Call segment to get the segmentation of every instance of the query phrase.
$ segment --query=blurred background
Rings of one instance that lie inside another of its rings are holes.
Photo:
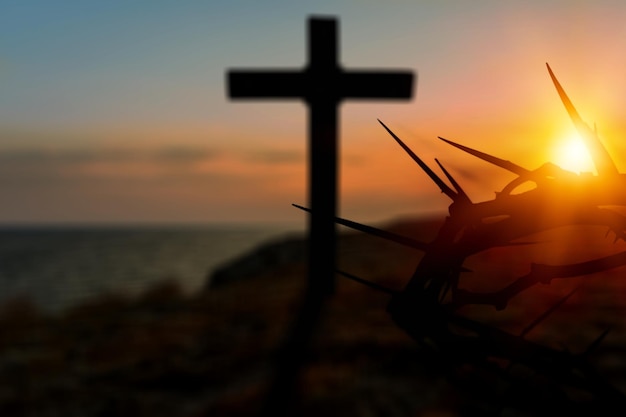
[[[0,409],[7,415],[26,415],[43,410],[61,410],[62,415],[159,415],[247,412],[261,396],[270,358],[294,308],[303,280],[305,260],[302,247],[307,216],[290,204],[306,204],[306,107],[298,101],[230,102],[226,94],[226,70],[236,68],[301,68],[306,62],[306,21],[311,15],[334,16],[339,20],[340,60],[346,69],[407,69],[418,74],[412,102],[344,102],[340,114],[340,216],[364,223],[378,225],[424,239],[432,236],[450,203],[376,122],[380,118],[431,166],[438,157],[475,201],[491,199],[513,176],[438,141],[438,135],[533,169],[549,161],[575,172],[594,172],[545,69],[548,61],[586,123],[594,124],[617,165],[624,168],[625,90],[626,5],[618,1],[506,1],[378,2],[354,0],[305,2],[265,1],[88,1],[0,0],[0,299],[3,303],[0,330]],[[423,363],[406,366],[414,345],[385,315],[386,297],[342,280],[337,301],[321,367],[306,377],[316,382],[310,410],[351,410],[343,415],[367,415],[375,409],[384,415],[414,415],[416,409],[455,412],[458,406],[442,407],[441,397],[455,395],[437,373],[429,374]],[[402,288],[420,256],[371,238],[345,234],[339,261],[395,288]],[[498,263],[498,272],[511,274],[510,264]],[[431,394],[413,397],[415,385]],[[214,290],[210,278],[218,276],[221,290]],[[176,391],[177,383],[194,394]]]
[[[556,158],[555,149],[575,133],[544,67],[548,61],[586,122],[596,125],[615,157],[620,159],[625,80],[622,75],[624,30],[622,22],[626,7],[614,1],[454,2],[396,2],[382,7],[374,2],[353,1],[302,3],[236,1],[228,2],[92,2],[3,1],[0,40],[0,153],[3,203],[0,209],[0,221],[5,224],[231,223],[289,223],[300,226],[304,217],[289,204],[305,202],[306,111],[299,101],[230,102],[226,96],[225,73],[228,68],[302,68],[306,53],[306,19],[311,15],[332,15],[340,20],[340,58],[346,68],[398,68],[416,71],[418,79],[413,102],[345,102],[341,111],[341,214],[365,221],[385,221],[398,214],[416,214],[446,210],[446,199],[418,173],[376,121],[379,117],[429,163],[436,156],[465,181],[473,194],[490,197],[502,179],[481,173],[491,168],[436,140],[438,135],[516,161],[530,169]]]
[[[230,68],[300,68],[306,63],[306,19],[312,15],[327,15],[339,18],[340,60],[346,68],[415,70],[418,79],[412,102],[344,102],[340,118],[340,216],[379,225],[397,217],[445,214],[448,201],[376,123],[379,117],[429,164],[436,156],[458,178],[474,200],[488,199],[512,177],[506,172],[472,158],[436,139],[442,136],[533,169],[549,161],[577,172],[593,169],[548,77],[544,62],[549,62],[586,122],[594,124],[610,152],[622,166],[624,124],[620,111],[624,106],[623,47],[625,5],[611,1],[494,2],[397,2],[381,7],[374,2],[353,1],[302,3],[236,1],[228,2],[90,2],[3,1],[0,23],[0,224],[7,228],[181,228],[206,229],[215,245],[202,241],[206,261],[189,259],[188,269],[204,269],[182,279],[189,290],[197,288],[208,270],[275,234],[306,229],[306,217],[290,203],[306,204],[306,108],[300,101],[230,102],[226,96],[225,73]],[[0,276],[14,276],[12,285],[1,279],[5,295],[28,290],[19,271],[34,263],[22,260],[0,270]],[[29,252],[31,245],[11,238],[0,250]],[[37,253],[48,252],[48,242],[38,242]],[[180,268],[170,268],[161,275],[181,275]],[[45,280],[63,281],[64,277],[51,274]],[[108,239],[105,253],[117,244]],[[70,249],[72,260],[81,257]]]

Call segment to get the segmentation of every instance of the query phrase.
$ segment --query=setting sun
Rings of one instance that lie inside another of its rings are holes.
[[[580,137],[574,135],[560,142],[555,146],[551,162],[566,170],[577,173],[588,172],[595,173],[595,167],[586,147]]]

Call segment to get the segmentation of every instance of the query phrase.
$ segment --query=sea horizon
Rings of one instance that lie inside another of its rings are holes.
[[[153,285],[166,280],[175,280],[184,293],[191,294],[206,288],[209,277],[214,270],[266,242],[283,236],[304,235],[304,230],[288,223],[136,223],[8,223],[0,224],[0,304],[13,298],[27,298],[44,311],[58,312],[93,297],[108,293],[132,296],[138,295]]]
[[[133,297],[166,280],[175,281],[184,293],[190,295],[207,288],[213,272],[265,244],[298,236],[306,239],[307,225],[305,221],[297,222],[290,221],[160,222],[137,221],[133,222],[0,222],[0,304],[17,297],[30,299],[37,307],[50,312],[59,312],[94,297],[109,293]],[[385,221],[363,223],[379,227],[407,221],[443,219],[442,215],[397,215]],[[338,234],[351,230],[342,226],[337,226]]]
[[[53,230],[64,229],[68,230],[87,229],[92,229],[96,230],[107,229],[182,229],[186,230],[195,228],[202,229],[252,229],[264,228],[289,229],[305,231],[306,227],[305,222],[297,221],[72,221],[68,222],[52,221],[20,221],[16,222],[6,221],[0,221],[0,230],[25,229]]]

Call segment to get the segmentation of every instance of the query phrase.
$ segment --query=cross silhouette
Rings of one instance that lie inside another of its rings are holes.
[[[303,70],[267,70],[263,71],[233,70],[228,73],[229,96],[234,99],[303,99],[309,107],[309,203],[311,210],[309,225],[309,291],[328,294],[334,290],[335,260],[335,220],[337,201],[337,106],[344,99],[410,99],[412,94],[413,74],[408,71],[385,72],[377,71],[344,71],[338,63],[337,24],[335,18],[309,18],[308,63]]]
[[[299,315],[278,359],[277,372],[261,415],[287,415],[294,400],[295,381],[299,368],[304,360],[307,345],[318,320],[325,296],[334,292],[336,245],[335,223],[337,200],[337,107],[343,99],[410,99],[412,94],[413,74],[408,71],[383,72],[379,71],[344,71],[338,63],[337,22],[332,18],[313,17],[309,19],[308,32],[308,62],[303,70],[233,70],[228,73],[229,96],[234,99],[303,99],[309,108],[309,139],[308,143],[309,167],[309,202],[311,210],[308,227],[308,270],[307,289]]]

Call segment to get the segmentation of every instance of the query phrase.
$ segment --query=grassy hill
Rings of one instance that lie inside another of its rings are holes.
[[[13,300],[0,308],[0,415],[15,416],[49,415],[78,416],[234,416],[255,415],[261,405],[273,370],[273,360],[298,307],[304,288],[306,272],[303,237],[285,236],[223,266],[220,278],[212,281],[202,293],[185,297],[174,282],[165,282],[133,300],[111,293],[54,316],[44,315],[25,299]],[[343,278],[338,278],[337,290],[326,305],[301,382],[303,398],[296,415],[387,416],[447,416],[484,414],[492,410],[489,400],[456,384],[419,346],[394,324],[385,310],[390,296]],[[624,289],[622,268],[601,275],[556,281],[551,285],[537,287],[515,299],[506,311],[498,313],[492,308],[469,309],[467,314],[515,332],[538,316],[545,308],[579,283],[585,284],[557,313],[528,336],[536,340],[578,351],[608,326],[612,331],[597,352],[595,362],[616,384],[625,384]],[[530,262],[555,263],[623,250],[625,244],[604,237],[604,230],[584,228],[576,231],[561,230],[532,237],[533,245],[491,250],[470,259],[466,265],[474,271],[464,276],[463,285],[477,290],[497,287],[528,270]],[[392,288],[402,289],[422,255],[412,249],[361,233],[344,232],[339,240],[339,269]],[[417,239],[430,240],[437,231],[440,220],[393,222],[387,228]]]

